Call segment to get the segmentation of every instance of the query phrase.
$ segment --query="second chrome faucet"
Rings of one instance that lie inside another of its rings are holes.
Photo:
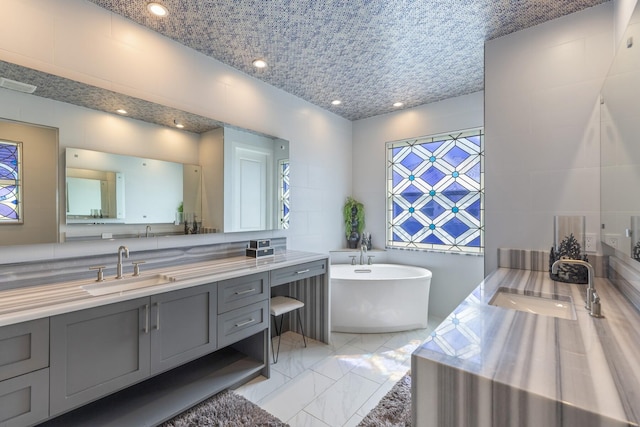
[[[129,249],[125,246],[120,246],[118,249],[118,255],[117,270],[116,279],[121,279],[124,277],[123,274],[123,266],[122,262],[123,256],[123,254],[125,258],[129,258]]]
[[[599,318],[604,317],[601,313],[600,299],[595,290],[594,285],[594,268],[587,262],[582,260],[570,259],[559,259],[552,264],[551,273],[557,275],[560,264],[568,264],[581,265],[587,268],[588,272],[588,280],[587,284],[585,308],[589,311],[589,314],[593,317]]]

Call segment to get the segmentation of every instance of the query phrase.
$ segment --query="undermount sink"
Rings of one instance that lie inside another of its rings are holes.
[[[511,290],[506,288],[500,288],[494,295],[489,304],[505,308],[513,309],[534,314],[549,316],[565,319],[576,320],[574,305],[570,297],[561,296],[553,297],[527,295],[519,293],[515,293]]]
[[[91,284],[81,286],[79,287],[94,296],[99,296],[158,285],[166,284],[175,281],[175,278],[162,274],[153,274],[155,275],[142,276],[119,279],[112,278],[101,282],[95,282]]]

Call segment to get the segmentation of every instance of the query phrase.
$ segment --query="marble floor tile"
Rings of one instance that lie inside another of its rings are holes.
[[[326,345],[312,340],[308,340],[306,348],[302,346],[293,346],[286,350],[281,347],[280,353],[277,363],[271,365],[271,369],[279,372],[291,378],[292,378],[304,372],[317,362],[333,354],[333,350]]]
[[[337,350],[341,347],[347,344],[351,341],[357,338],[360,334],[348,333],[332,332],[331,336],[330,345],[334,350]]]
[[[310,369],[333,379],[338,380],[347,373],[359,365],[366,353],[361,349],[346,344],[334,353],[312,365]]]
[[[329,345],[307,338],[308,347],[304,349],[301,335],[290,332],[283,333],[279,363],[271,365],[271,379],[260,377],[242,386],[236,391],[292,426],[348,427],[355,426],[378,404],[380,400],[410,368],[411,352],[428,337],[432,330],[441,323],[440,319],[429,319],[429,328],[405,332],[382,334],[371,334],[333,333]],[[272,342],[277,345],[277,338]]]
[[[344,425],[343,423],[343,427],[357,427],[357,425],[365,418],[357,413],[356,412]]]
[[[329,378],[309,370],[303,373],[280,387],[257,402],[259,406],[285,422],[293,417],[307,405],[322,394],[326,390],[336,382]]]
[[[315,417],[308,413],[304,411],[300,411],[298,414],[288,421],[288,424],[292,427],[334,427],[327,424]]]
[[[350,371],[377,383],[381,384],[389,380],[393,380],[398,381],[410,368],[410,357],[411,353],[407,353],[396,349],[390,349],[382,347],[376,351],[364,356],[359,364]]]
[[[280,387],[292,379],[277,371],[271,369],[271,374],[269,380],[263,376],[260,376],[241,386],[234,391],[252,402],[257,402]]]
[[[393,334],[361,334],[349,341],[349,345],[360,348],[369,352],[373,352],[383,345],[392,338],[393,338]]]
[[[304,408],[306,412],[332,426],[343,426],[371,396],[379,387],[379,384],[351,372],[349,372],[327,389]]]

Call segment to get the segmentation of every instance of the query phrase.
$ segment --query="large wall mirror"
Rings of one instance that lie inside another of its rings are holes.
[[[40,104],[47,98],[107,113],[111,120],[128,121],[121,129],[145,128],[145,135],[162,134],[178,132],[187,139],[194,161],[190,164],[168,161],[173,155],[165,150],[164,159],[154,156],[154,140],[144,141],[149,147],[148,157],[125,155],[118,150],[118,144],[104,143],[96,150],[67,145],[64,136],[70,130],[62,128],[75,118],[69,116],[60,119],[62,165],[54,209],[60,212],[60,220],[54,215],[53,237],[48,242],[110,238],[137,237],[178,234],[252,231],[286,229],[289,225],[289,143],[283,139],[227,125],[216,120],[95,87],[0,60],[0,77],[38,87],[33,95],[17,94],[12,90],[0,88],[0,96],[10,100],[12,96],[28,97],[29,109],[47,111],[51,109]],[[129,111],[126,118],[115,114],[116,109],[124,107]],[[25,170],[25,174],[37,180],[38,170]],[[9,244],[31,243],[18,238]],[[57,166],[56,156],[50,156],[50,161]],[[184,125],[184,130],[176,130],[176,124]],[[147,130],[156,125],[160,130]]]
[[[633,13],[604,84],[601,95],[601,242],[635,259],[640,261],[640,198],[637,191],[640,186],[640,144],[637,139],[640,134],[640,121],[637,116],[640,109],[640,25],[640,4],[638,4]]]

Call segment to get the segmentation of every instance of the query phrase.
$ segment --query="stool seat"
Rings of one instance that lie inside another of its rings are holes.
[[[304,303],[296,299],[288,297],[282,296],[278,296],[271,298],[270,309],[270,314],[274,316],[279,316],[297,309],[304,307]]]

